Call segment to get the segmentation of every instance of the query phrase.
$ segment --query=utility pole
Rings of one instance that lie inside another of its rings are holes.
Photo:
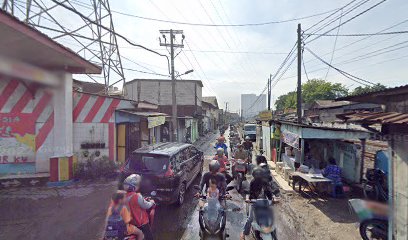
[[[302,50],[301,31],[301,25],[299,22],[297,32],[298,36],[297,45],[298,50],[298,54],[297,58],[298,62],[297,75],[298,75],[297,86],[297,122],[300,123],[302,122],[302,105],[301,86],[301,74],[302,54]]]
[[[174,49],[177,48],[184,48],[183,41],[185,37],[183,34],[183,30],[175,30],[171,29],[169,30],[160,30],[159,32],[161,33],[164,40],[164,43],[161,42],[161,38],[159,38],[160,42],[160,46],[170,47],[170,57],[171,61],[170,62],[172,86],[171,91],[172,89],[172,130],[171,141],[176,142],[178,142],[178,124],[177,119],[178,115],[177,111],[176,86],[176,81],[174,67],[174,60],[175,58],[174,53]],[[182,39],[181,44],[175,44],[174,42],[176,39],[176,35],[178,35],[180,34],[182,35]],[[170,43],[167,43],[167,39],[166,35],[168,34],[170,38]]]
[[[271,109],[271,73],[270,76],[268,80],[268,111],[272,110]]]
[[[227,112],[228,110],[228,102],[225,102],[225,110],[224,113],[225,111],[224,119],[226,125],[229,121]]]

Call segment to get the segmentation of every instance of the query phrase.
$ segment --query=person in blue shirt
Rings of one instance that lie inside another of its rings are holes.
[[[228,156],[228,147],[225,143],[225,137],[221,136],[216,140],[218,140],[214,147],[215,149],[222,148],[224,149],[224,153],[227,158]]]
[[[333,183],[341,183],[341,169],[338,165],[337,167],[336,160],[332,157],[330,157],[329,160],[329,164],[323,171],[323,176],[324,176],[329,179],[332,180]]]

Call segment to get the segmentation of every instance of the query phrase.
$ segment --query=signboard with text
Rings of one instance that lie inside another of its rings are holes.
[[[35,121],[31,114],[23,113],[0,113],[0,164],[9,164],[16,163],[14,164],[25,163],[31,163],[35,162]]]

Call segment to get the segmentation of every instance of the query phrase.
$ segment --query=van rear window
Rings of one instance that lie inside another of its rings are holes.
[[[129,163],[129,167],[134,170],[138,172],[146,172],[161,173],[166,171],[168,167],[169,161],[169,157],[167,156],[151,154],[135,154],[131,156]]]
[[[256,131],[256,126],[254,125],[250,125],[248,126],[244,126],[244,130],[247,131]]]

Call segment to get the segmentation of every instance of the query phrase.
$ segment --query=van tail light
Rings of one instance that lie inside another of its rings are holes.
[[[172,169],[171,164],[170,165],[169,163],[168,168],[164,175],[166,177],[173,177],[174,175],[174,173]]]

